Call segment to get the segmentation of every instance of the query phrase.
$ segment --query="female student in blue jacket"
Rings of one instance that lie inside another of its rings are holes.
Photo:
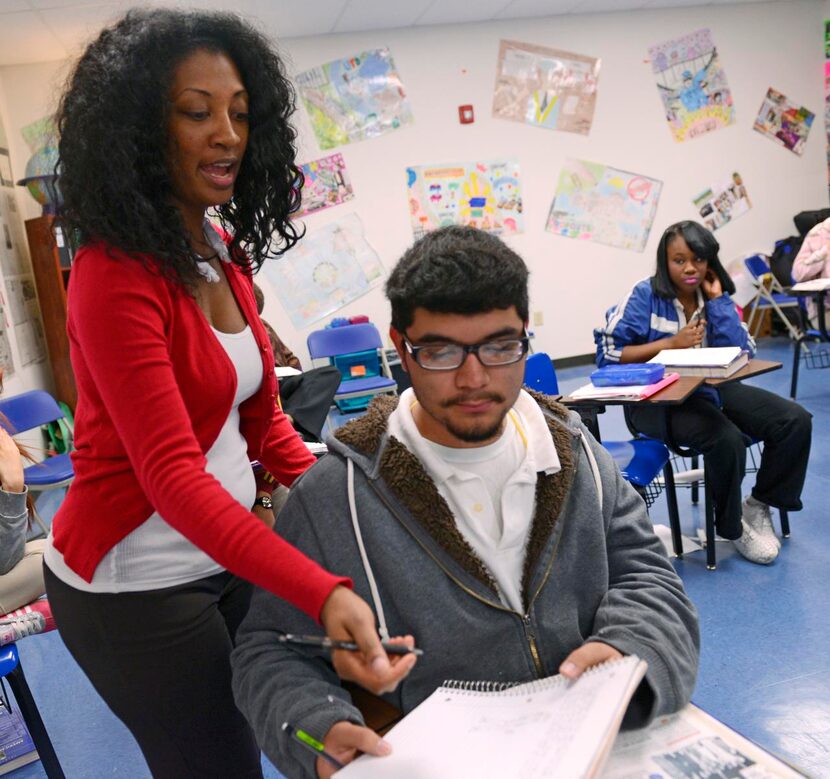
[[[708,461],[718,535],[732,540],[739,553],[754,563],[768,564],[776,558],[781,546],[771,523],[770,506],[792,511],[802,509],[800,497],[805,477],[811,440],[811,416],[799,405],[765,390],[733,381],[715,390],[705,387],[680,406],[665,411],[675,441],[699,450]],[[756,347],[729,296],[736,288],[718,258],[719,245],[711,232],[695,222],[685,221],[668,226],[658,245],[655,275],[636,284],[620,303],[607,311],[605,326],[594,331],[598,364],[646,362],[663,349],[726,346],[739,346],[753,355]],[[629,423],[644,434],[659,438],[664,430],[664,410],[642,406],[629,409]],[[746,436],[765,442],[761,463],[752,492],[743,502],[741,488],[745,472]]]

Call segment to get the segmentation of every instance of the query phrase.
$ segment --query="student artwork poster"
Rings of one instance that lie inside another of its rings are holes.
[[[802,155],[814,118],[814,114],[804,107],[798,107],[789,101],[787,97],[773,88],[769,88],[754,124],[754,129],[798,155]]]
[[[385,134],[413,121],[410,106],[390,52],[386,47],[364,52],[348,59],[336,60],[299,73],[295,80],[319,144],[323,150]]]
[[[597,163],[580,160],[567,160],[561,170],[554,200],[548,218],[546,229],[558,235],[640,252],[644,250],[654,218],[662,186],[660,181]]]
[[[438,228],[453,225],[466,225],[497,234],[511,234],[523,232],[523,212],[519,164],[515,158],[497,161],[461,163],[436,166],[415,166],[407,168],[408,190],[411,224],[416,238]]]
[[[500,43],[492,116],[545,128],[587,135],[590,131],[595,108],[600,59],[525,43],[503,40]]]
[[[342,155],[338,153],[301,165],[304,181],[302,191],[302,208],[296,216],[300,217],[352,200],[354,194]]]
[[[321,319],[369,291],[373,287],[381,283],[383,276],[383,268],[377,253],[365,238],[362,223],[356,214],[349,215],[309,233],[277,262],[266,262],[263,267],[265,275],[296,328],[301,329]]]
[[[698,195],[693,201],[703,222],[710,230],[714,231],[749,211],[751,204],[746,188],[739,173],[735,172],[729,179],[705,190]]]
[[[649,47],[649,56],[663,105],[666,118],[675,141],[684,141],[727,126],[735,122],[733,99],[709,29],[702,29],[683,37]]]

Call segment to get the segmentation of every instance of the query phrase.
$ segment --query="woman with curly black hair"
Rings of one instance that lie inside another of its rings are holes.
[[[328,573],[265,527],[251,511],[258,490],[249,462],[255,458],[287,486],[314,461],[275,403],[274,361],[255,306],[251,275],[263,262],[288,250],[300,237],[289,216],[298,208],[301,176],[295,162],[295,133],[289,122],[295,98],[280,61],[263,36],[233,15],[156,10],[134,11],[99,35],[78,61],[58,110],[62,220],[77,246],[68,299],[68,329],[79,398],[75,420],[75,479],[55,519],[45,555],[47,592],[66,645],[104,699],[135,735],[155,777],[259,777],[259,754],[250,729],[232,702],[229,658],[237,626],[247,610],[251,582],[285,598],[322,623],[330,636],[355,639],[363,652],[337,652],[338,672],[375,689],[391,687],[411,669],[414,657],[388,659],[379,642],[371,609],[349,589],[349,580]],[[218,231],[205,217],[212,208],[228,233]]]

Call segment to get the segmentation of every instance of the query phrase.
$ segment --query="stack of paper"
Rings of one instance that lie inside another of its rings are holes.
[[[641,400],[647,398],[676,381],[680,377],[677,372],[665,374],[660,381],[647,385],[626,385],[597,387],[591,383],[584,385],[570,394],[570,399],[575,400]]]
[[[732,347],[719,347],[676,349],[662,350],[648,362],[661,363],[681,376],[700,376],[712,378],[725,378],[730,376],[748,363],[749,357],[748,352],[744,351],[738,346]]]

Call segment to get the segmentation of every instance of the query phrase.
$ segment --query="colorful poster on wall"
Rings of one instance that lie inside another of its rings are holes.
[[[493,117],[525,123],[535,126],[587,135],[591,127],[595,108],[600,59],[530,44],[503,40],[500,43],[493,107]]]
[[[660,181],[593,162],[572,159],[566,161],[560,174],[555,197],[551,207],[546,227],[547,231],[563,236],[641,252],[645,247],[655,214],[662,186]]]
[[[739,173],[734,172],[729,179],[707,189],[699,194],[693,201],[704,224],[711,230],[716,230],[733,220],[749,211],[751,204],[746,188]]]
[[[349,215],[309,233],[280,259],[266,262],[263,267],[264,272],[295,327],[300,329],[322,319],[381,283],[384,273],[378,254],[365,238],[362,223],[356,214]]]
[[[386,47],[361,53],[349,59],[336,60],[300,73],[296,77],[296,82],[319,144],[323,150],[385,134],[413,121],[410,105],[390,53]]]
[[[302,192],[302,209],[296,216],[300,217],[352,200],[354,194],[342,155],[338,153],[301,165],[301,169],[304,176],[304,182]]]
[[[798,107],[790,102],[783,94],[773,89],[769,88],[754,124],[754,129],[796,154],[801,156],[815,115],[804,107]]]
[[[523,232],[522,201],[519,164],[515,158],[495,161],[462,163],[431,166],[417,166],[407,168],[410,215],[413,232],[416,238],[430,231],[449,225],[466,225],[497,234],[510,234]]]
[[[735,122],[733,99],[709,29],[702,29],[683,37],[650,47],[649,56],[662,101],[667,121],[675,141],[684,141],[727,126]]]

